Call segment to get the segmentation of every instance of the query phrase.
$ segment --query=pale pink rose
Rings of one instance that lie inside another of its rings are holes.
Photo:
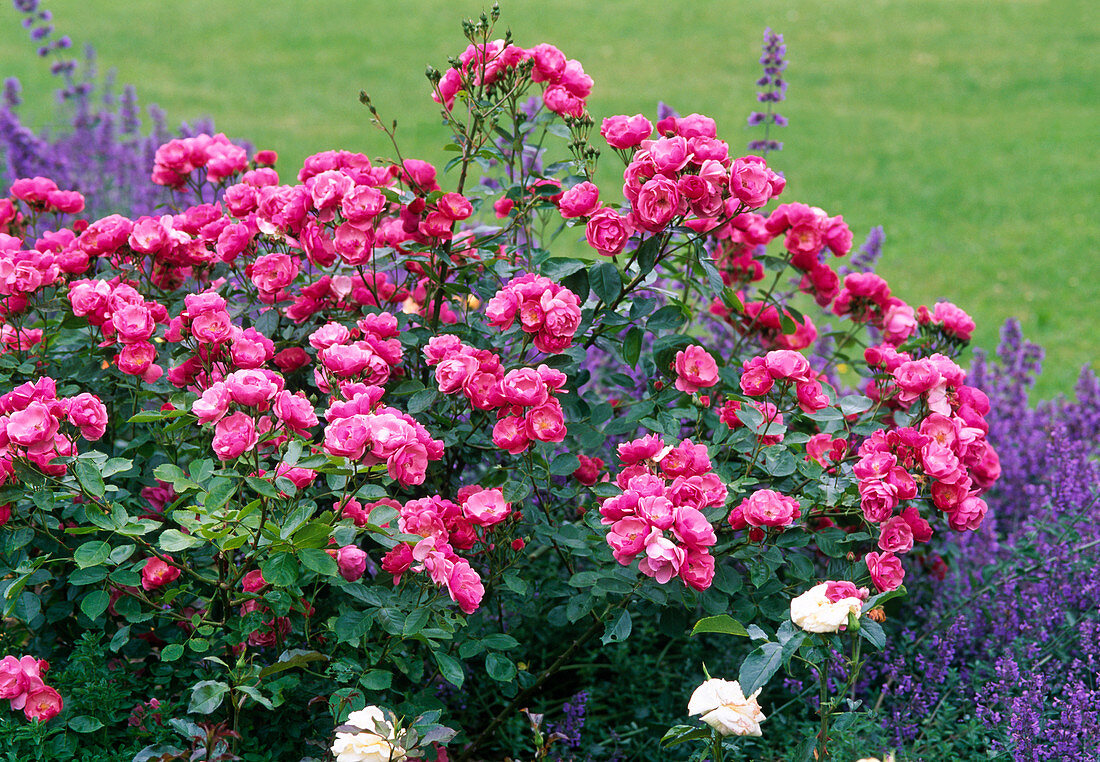
[[[145,562],[141,573],[143,590],[149,591],[165,585],[177,579],[181,573],[180,569],[160,558],[152,557]],[[167,555],[163,557],[169,561],[173,560],[171,556]]]
[[[329,322],[312,332],[309,337],[309,344],[314,348],[319,350],[328,348],[332,346],[345,344],[351,340],[351,332],[347,327],[341,324],[333,322]]]
[[[901,344],[916,332],[918,326],[914,311],[910,305],[900,302],[890,306],[884,313],[882,327],[885,341],[896,346]]]
[[[549,394],[546,384],[535,369],[529,368],[522,368],[507,372],[500,383],[501,393],[506,401],[510,404],[531,407],[542,405],[547,401]]]
[[[605,207],[598,210],[591,215],[586,226],[586,239],[589,245],[605,256],[613,256],[621,252],[633,231],[626,219],[611,208]]]
[[[764,365],[770,375],[777,380],[786,379],[805,382],[811,380],[812,372],[808,361],[801,353],[791,350],[774,350],[766,354],[764,358]]]
[[[510,504],[504,500],[502,490],[496,488],[482,490],[467,497],[462,503],[462,508],[465,515],[473,521],[482,526],[487,527],[492,526],[504,520],[510,512]]]
[[[258,439],[254,421],[250,416],[243,412],[238,411],[221,419],[215,426],[215,432],[212,447],[219,460],[225,461],[235,459],[256,446]]]
[[[677,575],[686,555],[685,551],[663,536],[662,531],[654,526],[646,540],[645,555],[639,565],[639,570],[642,574],[656,579],[658,583],[664,584]]]
[[[701,345],[691,345],[683,350],[677,352],[674,365],[677,376],[675,387],[684,393],[693,394],[703,388],[708,388],[716,385],[719,380],[718,369],[716,361]]]
[[[751,526],[764,527],[783,527],[792,525],[801,515],[799,502],[793,498],[771,490],[764,489],[756,491],[751,495],[743,500],[740,506],[744,520]]]
[[[216,382],[202,392],[202,396],[193,403],[190,411],[197,416],[200,423],[209,423],[216,422],[222,419],[228,411],[230,400],[229,393],[224,383]]]
[[[572,218],[588,216],[600,208],[599,189],[595,184],[587,181],[580,183],[565,191],[559,201],[559,209],[563,218]]]
[[[354,545],[345,545],[335,552],[340,575],[347,581],[355,581],[361,578],[366,571],[367,553]]]

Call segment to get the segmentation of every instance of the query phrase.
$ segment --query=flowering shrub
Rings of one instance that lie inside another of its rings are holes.
[[[830,754],[830,719],[842,702],[826,690],[830,649],[852,648],[848,680],[887,636],[872,613],[933,563],[926,545],[934,533],[978,530],[1000,467],[986,436],[990,403],[953,360],[974,326],[954,304],[912,308],[873,272],[838,273],[830,263],[850,253],[853,236],[842,218],[797,201],[765,208],[785,192],[786,180],[760,156],[733,156],[706,115],[610,116],[595,139],[585,105],[594,85],[579,63],[547,43],[526,49],[492,35],[496,14],[465,24],[469,45],[446,73],[428,72],[457,156],[442,172],[418,159],[378,160],[340,150],[313,155],[288,183],[272,166],[275,157],[205,134],[164,143],[149,168],[153,180],[191,198],[163,214],[80,218],[82,195],[40,176],[17,180],[0,224],[5,389],[0,405],[0,497],[6,504],[0,591],[17,642],[53,659],[81,632],[101,632],[114,659],[151,677],[142,713],[168,705],[207,724],[175,727],[188,744],[224,759],[261,736],[268,754],[306,754],[307,741],[344,759],[409,758],[468,759],[517,753],[523,709],[596,639],[613,649],[653,612],[681,612],[671,635],[720,632],[740,637],[738,681],[691,702],[708,724],[767,735],[762,706],[780,693],[776,672],[813,670],[821,678],[820,729],[804,750]],[[591,180],[603,142],[624,161],[623,200]],[[584,253],[552,253],[551,227],[577,239]],[[179,759],[189,752],[155,738],[144,758]],[[598,351],[619,369],[595,380],[585,364]],[[61,712],[54,743],[90,725]],[[528,161],[527,145],[563,154],[555,164]],[[705,736],[686,725],[665,736],[668,745]],[[286,703],[304,719],[289,730],[275,716]],[[847,329],[822,335],[815,326],[829,315]],[[483,166],[498,176],[478,186],[471,175]],[[541,755],[551,744],[529,715]],[[833,350],[802,353],[823,337]]]

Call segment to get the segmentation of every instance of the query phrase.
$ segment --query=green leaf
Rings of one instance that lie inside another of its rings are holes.
[[[838,400],[837,404],[842,414],[846,416],[860,413],[869,410],[873,407],[874,403],[870,398],[860,395],[848,395]]]
[[[108,593],[102,590],[96,590],[85,595],[81,602],[81,610],[89,619],[94,621],[105,612],[110,602],[110,597]]]
[[[203,540],[193,535],[188,535],[177,529],[172,528],[164,530],[157,541],[158,546],[164,551],[170,553],[181,551],[203,544]]]
[[[255,477],[246,477],[245,480],[249,487],[254,490],[257,494],[270,499],[281,499],[280,493],[268,480]]]
[[[550,474],[560,476],[570,475],[580,467],[580,462],[577,456],[571,453],[564,453],[554,458],[550,466]]]
[[[236,491],[238,484],[229,479],[219,477],[211,483],[208,494],[203,498],[203,506],[209,510],[215,510],[227,504]]]
[[[555,281],[559,281],[564,278],[576,272],[584,269],[587,263],[583,260],[575,258],[559,257],[551,257],[541,264],[539,269],[542,275]]]
[[[783,648],[780,644],[772,642],[766,642],[749,654],[741,665],[738,682],[747,696],[765,685],[782,665],[783,657]]]
[[[859,633],[861,637],[869,642],[879,650],[883,650],[886,643],[885,633],[881,625],[876,621],[868,617],[861,617],[859,622],[860,626]]]
[[[588,272],[589,283],[592,291],[606,304],[610,304],[622,291],[622,279],[618,268],[610,262],[597,262],[592,265]]]
[[[696,740],[709,740],[712,736],[712,732],[710,728],[697,728],[692,726],[678,725],[670,729],[662,738],[660,743],[662,747],[668,748],[683,743]]]
[[[102,497],[105,492],[105,484],[99,469],[92,463],[87,460],[81,459],[77,459],[72,464],[72,470],[77,480],[81,486],[86,492],[94,497]]]
[[[390,688],[392,683],[392,674],[388,671],[375,669],[367,672],[360,678],[360,683],[366,690],[385,690]]]
[[[281,552],[274,554],[261,563],[261,571],[265,580],[270,584],[279,587],[287,587],[293,585],[298,579],[298,562],[294,555],[286,552]]]
[[[205,680],[196,684],[193,689],[188,709],[188,713],[209,714],[219,707],[230,688],[227,684],[211,680]]]
[[[104,727],[104,723],[100,720],[94,717],[87,715],[79,715],[70,719],[68,723],[69,728],[78,733],[91,733]]]
[[[608,624],[601,639],[602,643],[606,645],[623,641],[629,637],[632,629],[632,620],[628,611],[624,610],[619,615],[614,622]]]
[[[642,330],[635,326],[629,329],[623,340],[622,354],[625,362],[632,367],[636,368],[640,355],[642,343]]]
[[[411,415],[415,415],[429,409],[435,402],[438,397],[438,390],[435,388],[427,388],[413,394],[409,399],[407,406],[407,412]]]
[[[324,550],[315,548],[306,548],[298,551],[298,556],[303,567],[320,575],[325,576],[335,576],[339,570],[337,562]]]
[[[84,569],[79,569],[75,570],[69,574],[67,580],[70,585],[79,586],[94,584],[99,582],[107,577],[107,572],[105,568],[101,566],[97,566]]]
[[[409,613],[403,624],[402,633],[403,637],[411,637],[419,633],[427,625],[429,618],[429,610],[426,608],[418,608]]]
[[[242,685],[237,687],[238,691],[248,696],[263,706],[268,709],[273,709],[274,707],[271,701],[266,697],[255,687]]]
[[[371,612],[355,611],[346,611],[337,618],[333,625],[333,629],[337,636],[339,642],[350,642],[358,639],[370,630],[372,619]]]
[[[648,274],[655,266],[657,257],[659,253],[659,236],[655,235],[644,240],[637,250],[637,261],[639,269],[639,273],[642,275]]]
[[[167,645],[162,649],[160,658],[162,662],[174,662],[181,658],[184,652],[184,648],[181,644],[173,643]]]
[[[738,621],[726,614],[719,615],[705,618],[696,623],[692,630],[691,635],[706,633],[715,633],[726,634],[744,637],[748,637],[748,632],[744,626]]]
[[[487,654],[486,661],[486,670],[488,675],[494,680],[500,682],[509,682],[516,677],[517,671],[515,664],[505,656],[496,652]]]
[[[84,568],[101,565],[109,558],[110,550],[110,546],[107,542],[101,541],[89,541],[77,548],[74,554],[74,560],[79,568]]]
[[[457,688],[461,688],[464,682],[464,671],[460,662],[454,658],[446,654],[436,651],[433,656],[440,670],[441,676]]]
[[[481,640],[481,644],[489,649],[498,650],[509,650],[519,646],[519,641],[510,635],[497,633],[486,636]]]

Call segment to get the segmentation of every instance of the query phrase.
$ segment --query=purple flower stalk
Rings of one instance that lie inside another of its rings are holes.
[[[765,111],[753,111],[748,118],[748,125],[753,126],[764,125],[764,139],[754,140],[747,145],[750,151],[759,152],[765,157],[769,151],[777,151],[782,149],[782,142],[771,139],[770,132],[772,125],[780,127],[788,125],[787,119],[774,110],[774,104],[784,101],[787,84],[782,74],[788,65],[785,59],[786,49],[782,34],[776,34],[769,28],[765,30],[760,62],[763,67],[763,75],[756,83],[761,89],[757,94],[757,101],[765,105]]]

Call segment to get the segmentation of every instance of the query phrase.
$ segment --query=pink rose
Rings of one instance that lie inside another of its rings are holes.
[[[751,526],[764,527],[783,527],[792,525],[801,515],[799,502],[795,499],[772,490],[765,489],[756,491],[751,495],[743,500],[740,506],[745,522]]]
[[[635,148],[652,135],[653,125],[643,114],[637,114],[631,117],[623,115],[618,115],[605,118],[601,125],[600,133],[611,147],[623,150]]]
[[[716,385],[719,380],[718,369],[716,361],[701,345],[690,345],[686,349],[677,352],[674,366],[677,376],[675,387],[684,393],[693,394],[701,388],[708,388]]]
[[[20,660],[14,656],[9,655],[0,660],[0,700],[7,699],[14,699],[22,695],[26,692],[29,682],[27,677],[24,673]]]
[[[255,569],[245,574],[242,580],[242,588],[244,592],[251,593],[259,592],[267,583],[259,569]]]
[[[38,686],[28,691],[24,708],[24,713],[28,721],[46,722],[59,714],[63,707],[63,701],[59,693],[53,688],[40,683]]]
[[[388,474],[402,486],[406,486],[422,484],[426,477],[426,471],[429,458],[427,448],[419,442],[411,442],[398,449],[394,454],[387,459]]]
[[[881,524],[878,545],[884,551],[895,553],[905,553],[912,549],[914,538],[911,526],[903,516],[893,516]]]
[[[663,536],[662,531],[654,526],[646,538],[645,549],[645,555],[639,565],[639,570],[642,574],[656,579],[658,583],[664,584],[677,575],[686,555],[685,551]]]
[[[274,294],[290,285],[299,271],[299,260],[283,253],[269,253],[256,258],[252,265],[251,276],[251,281],[261,293]]]
[[[228,411],[230,400],[226,385],[220,382],[216,382],[204,391],[199,399],[192,403],[191,412],[196,415],[200,423],[210,423],[220,421]]]
[[[599,189],[595,184],[585,181],[574,186],[563,193],[559,202],[559,209],[563,218],[572,218],[588,216],[600,208]]]
[[[753,156],[748,156],[734,160],[730,172],[730,191],[737,199],[752,209],[764,206],[772,196],[771,176],[773,173],[761,158]]]
[[[896,589],[901,585],[905,575],[904,569],[899,559],[893,553],[887,552],[881,554],[874,552],[868,552],[864,559],[876,588],[881,592],[885,592]]]
[[[679,136],[672,137],[662,137],[657,140],[647,144],[650,157],[654,167],[658,172],[670,175],[681,170],[691,161],[692,157],[686,138]]]
[[[180,569],[157,557],[151,557],[145,562],[141,573],[143,590],[150,591],[165,585],[177,579],[181,573]],[[173,560],[171,556],[165,555],[164,559]]]
[[[586,239],[589,245],[605,256],[613,256],[621,252],[633,231],[625,218],[610,208],[605,207],[598,210],[591,215],[586,226]]]
[[[217,344],[227,341],[232,338],[233,328],[230,317],[227,312],[220,310],[210,310],[193,317],[190,330],[193,337],[201,343],[208,343]]]
[[[299,433],[305,434],[308,429],[318,424],[318,419],[312,405],[302,392],[294,394],[286,390],[282,390],[276,395],[272,409],[278,419],[288,428]]]
[[[510,512],[510,504],[504,500],[502,490],[496,488],[481,490],[467,497],[462,503],[463,513],[470,519],[481,526],[490,527],[504,520]]]
[[[715,544],[717,540],[713,527],[706,518],[699,510],[689,507],[680,507],[675,510],[674,516],[673,533],[684,545],[691,549],[700,550]]]
[[[527,411],[524,419],[528,435],[531,439],[546,442],[562,442],[566,434],[563,411],[560,404],[556,400],[552,399],[546,403]]]
[[[523,418],[513,415],[509,415],[497,421],[493,428],[492,439],[495,446],[514,455],[524,452],[530,445],[531,438],[527,433],[527,427]]]
[[[685,584],[699,591],[706,591],[713,581],[715,566],[714,558],[707,551],[688,548],[678,570],[678,574]]]
[[[744,362],[742,374],[740,380],[740,387],[743,393],[749,396],[761,396],[767,393],[774,385],[775,380],[767,367],[765,358],[757,357]]]
[[[479,575],[464,559],[457,559],[451,569],[446,584],[450,595],[464,613],[471,614],[479,607],[485,591]]]
[[[643,519],[631,516],[616,521],[611,527],[606,539],[613,552],[613,555],[617,562],[623,565],[627,565],[644,549],[646,540],[650,531],[650,524]]]
[[[898,501],[895,489],[883,481],[875,480],[861,480],[859,484],[859,490],[861,498],[861,508],[867,520],[874,523],[880,523],[889,518]]]
[[[681,197],[676,183],[662,174],[648,181],[642,186],[634,203],[631,218],[638,226],[649,232],[655,233],[663,231],[678,213],[681,201]]]
[[[81,393],[71,399],[67,417],[70,423],[80,428],[82,437],[90,441],[98,440],[105,432],[108,420],[108,413],[106,408],[96,396],[88,393]]]
[[[347,581],[355,581],[361,578],[365,572],[367,559],[367,553],[354,545],[345,545],[335,552],[340,575]]]
[[[268,409],[268,402],[273,399],[279,390],[278,386],[263,371],[256,369],[245,369],[233,372],[225,378],[224,384],[232,400],[238,404],[248,407],[252,407],[262,411]]]
[[[212,447],[219,460],[225,461],[235,459],[256,446],[258,439],[254,421],[250,416],[243,412],[238,411],[222,419],[216,424]]]

